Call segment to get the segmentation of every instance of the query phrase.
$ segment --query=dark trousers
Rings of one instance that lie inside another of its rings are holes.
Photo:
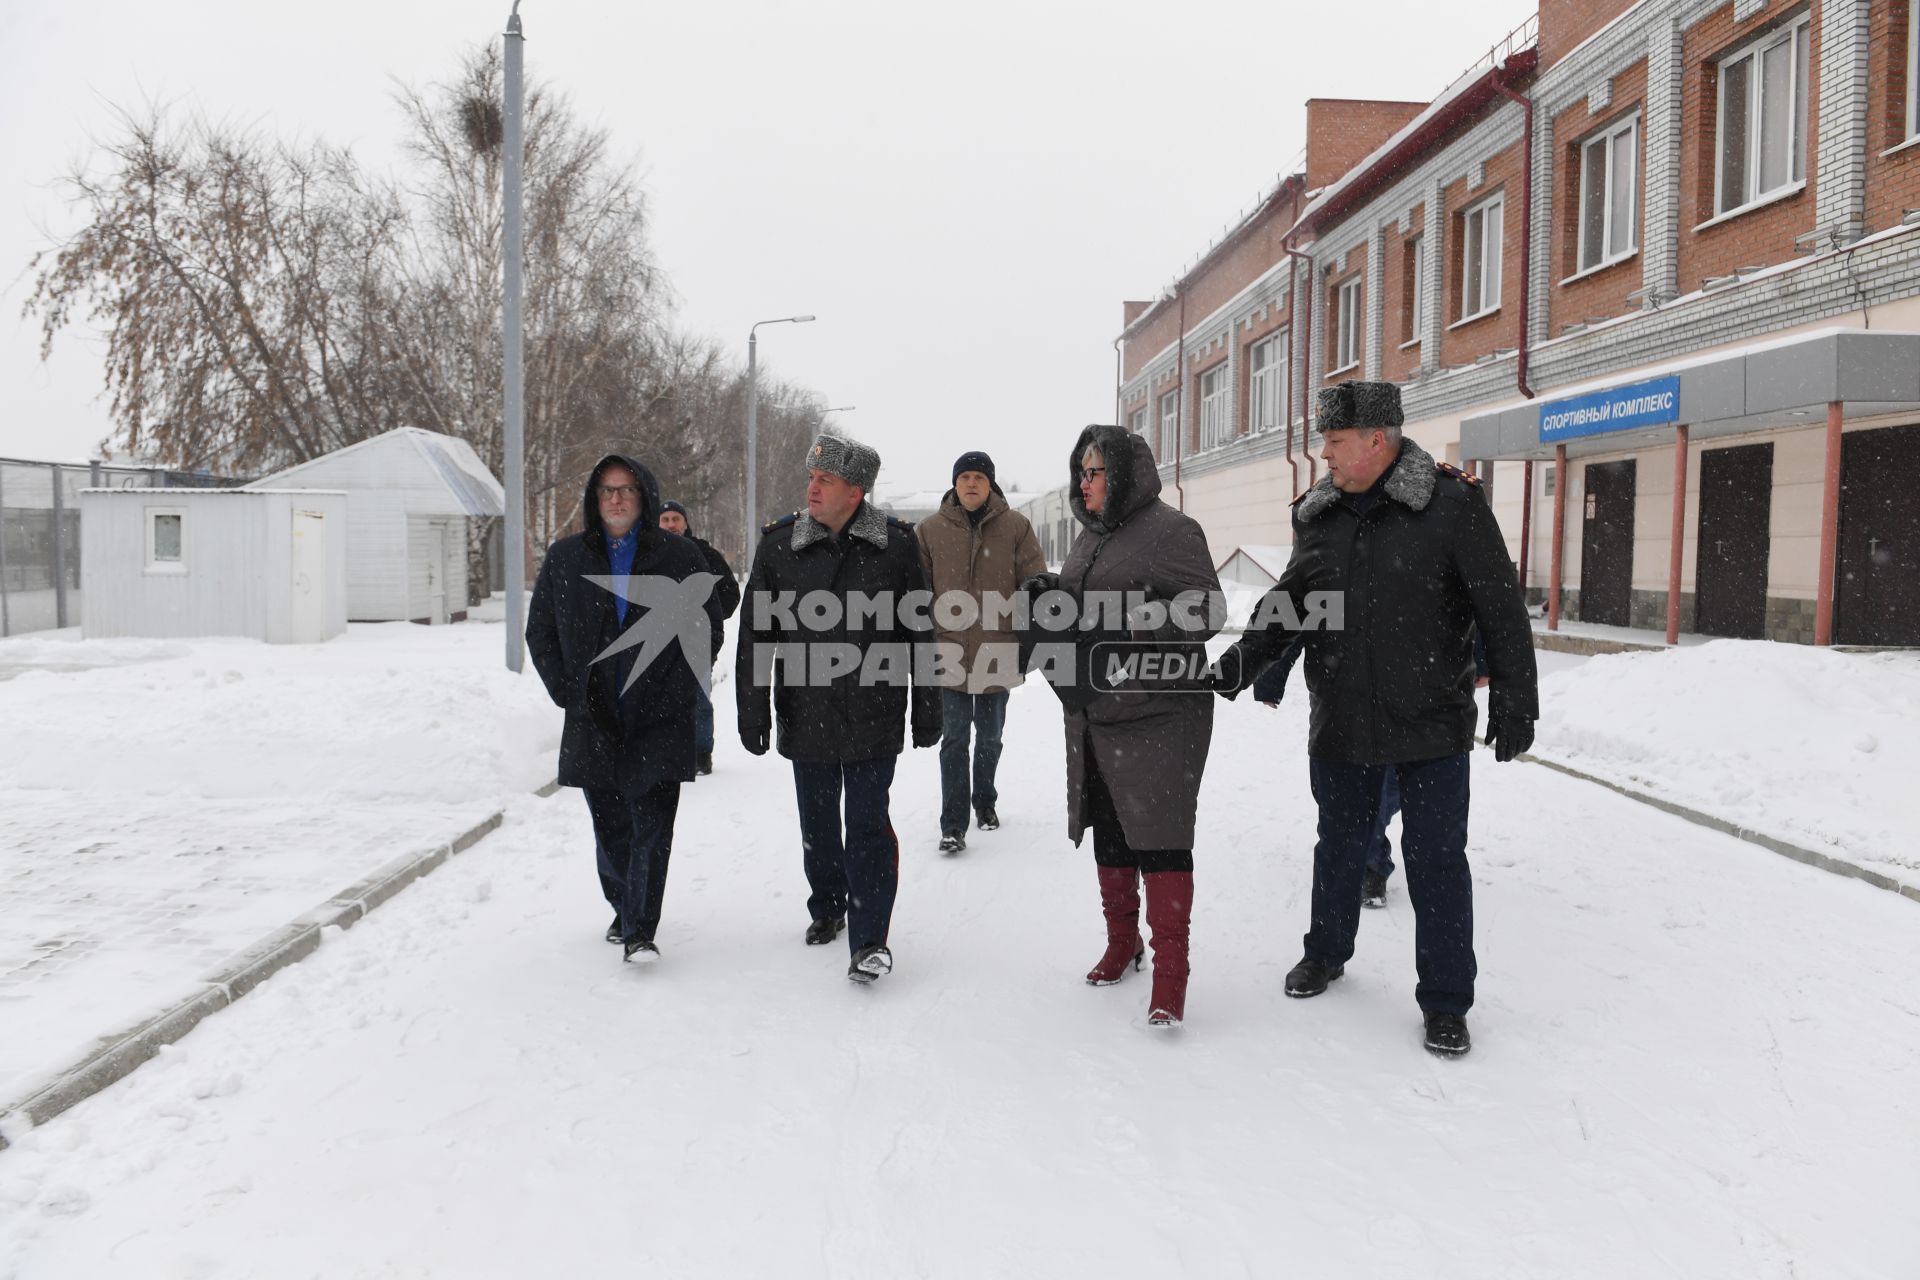
[[[942,786],[941,834],[964,835],[969,826],[969,801],[975,810],[997,806],[995,776],[1002,749],[1002,739],[1009,692],[973,694],[951,689],[942,689],[943,729],[939,755]],[[974,738],[970,788],[968,754],[970,729]]]
[[[587,789],[585,793],[595,833],[597,861],[602,890],[617,915],[623,940],[653,940],[660,921],[681,784],[675,780],[638,793],[604,789]]]
[[[1187,849],[1137,850],[1128,844],[1108,788],[1098,770],[1090,739],[1084,739],[1082,745],[1088,818],[1088,825],[1093,829],[1095,861],[1101,866],[1136,868],[1143,874],[1172,871],[1192,873],[1193,868],[1192,851]],[[1356,903],[1360,886],[1355,882]]]
[[[1401,801],[1398,773],[1394,768],[1382,768],[1383,778],[1380,804],[1368,849],[1366,870],[1379,875],[1383,880],[1390,877],[1395,869],[1391,842],[1386,833],[1387,826],[1400,811]]]
[[[701,754],[710,754],[714,748],[714,713],[709,693],[696,687],[696,700],[694,713],[695,752]]]
[[[1359,921],[1361,879],[1378,828],[1383,772],[1396,772],[1401,797],[1402,847],[1408,891],[1416,919],[1417,1002],[1424,1012],[1465,1013],[1472,1006],[1477,968],[1472,942],[1472,879],[1466,855],[1469,805],[1469,757],[1465,754],[1400,765],[1358,765],[1311,759],[1312,791],[1318,805],[1318,841],[1315,848],[1311,928],[1305,938],[1305,955],[1331,965],[1343,965],[1352,956]]]
[[[867,761],[847,762],[793,761],[806,874],[811,890],[807,909],[814,920],[845,915],[848,919],[847,935],[851,951],[886,943],[897,890],[899,845],[889,817],[889,793],[897,758],[890,755]]]

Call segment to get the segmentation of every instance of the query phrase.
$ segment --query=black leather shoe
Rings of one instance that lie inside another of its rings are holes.
[[[711,752],[702,752],[697,754],[696,767],[696,776],[702,776],[711,775],[713,771],[712,756]]]
[[[660,959],[660,951],[651,939],[635,939],[624,944],[623,960],[627,962],[638,962],[647,963]]]
[[[990,806],[976,808],[976,825],[978,829],[985,831],[999,829],[1000,823],[995,807]]]
[[[1437,1056],[1458,1057],[1467,1054],[1472,1046],[1464,1014],[1430,1012],[1425,1015],[1424,1047]]]
[[[1316,996],[1324,992],[1332,981],[1338,979],[1344,971],[1344,965],[1330,966],[1319,960],[1309,957],[1301,960],[1287,975],[1285,981],[1285,994],[1290,997],[1305,998]]]
[[[1366,908],[1384,908],[1387,889],[1386,878],[1372,871],[1364,872],[1361,896],[1362,906]]]
[[[624,942],[619,919],[616,915],[605,934],[605,940],[612,944],[618,944]]]
[[[845,926],[846,921],[844,915],[835,917],[814,919],[805,932],[805,941],[808,946],[830,944]]]

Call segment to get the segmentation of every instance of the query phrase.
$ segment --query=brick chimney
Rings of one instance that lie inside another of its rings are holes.
[[[1427,107],[1426,102],[1407,102],[1335,99],[1310,99],[1307,103],[1307,135],[1306,186],[1309,191],[1322,188],[1339,179]]]
[[[1545,71],[1611,21],[1634,6],[1637,0],[1538,0],[1538,34],[1539,70]]]

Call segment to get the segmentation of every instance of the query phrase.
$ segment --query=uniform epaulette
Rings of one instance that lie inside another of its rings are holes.
[[[798,519],[800,513],[794,512],[776,519],[764,525],[762,529],[763,536],[770,534],[782,528],[790,526]]]
[[[1436,468],[1439,472],[1453,477],[1472,486],[1479,487],[1483,482],[1479,477],[1443,461],[1435,461]]]
[[[889,525],[905,532],[911,532],[915,527],[914,522],[902,520],[888,514],[886,518]]]

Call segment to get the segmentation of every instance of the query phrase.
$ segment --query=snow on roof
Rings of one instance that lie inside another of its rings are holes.
[[[223,495],[257,496],[264,495],[325,496],[349,497],[347,490],[291,487],[264,487],[251,485],[243,487],[204,488],[187,486],[177,487],[87,487],[78,491],[84,494],[113,494],[145,497],[151,499],[157,496],[172,498]]]
[[[1256,566],[1277,580],[1290,558],[1292,549],[1290,545],[1268,544],[1242,544],[1226,554],[1216,566],[1216,572],[1224,568],[1236,556],[1244,556]]]
[[[458,506],[461,513],[472,516],[501,516],[506,510],[504,488],[486,468],[468,442],[453,436],[414,427],[402,427],[358,442],[267,476],[246,488],[253,489],[272,485],[277,478],[291,476],[364,450],[390,448],[403,443],[410,445]]]

